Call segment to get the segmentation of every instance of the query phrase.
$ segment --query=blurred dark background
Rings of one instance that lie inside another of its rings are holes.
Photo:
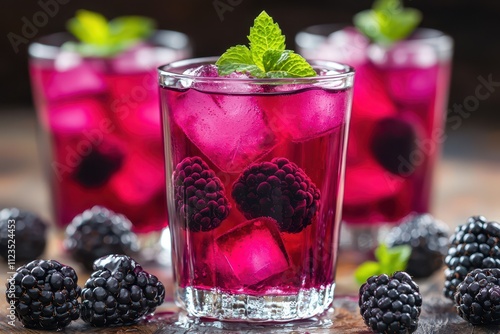
[[[372,0],[341,1],[311,0],[304,1],[292,0],[276,0],[272,1],[256,0],[180,0],[176,1],[158,0],[139,1],[123,0],[92,1],[72,0],[9,1],[3,0],[0,23],[0,30],[3,35],[0,46],[0,71],[2,79],[0,83],[0,112],[13,107],[31,107],[31,98],[27,65],[27,43],[20,44],[17,54],[8,39],[9,32],[22,36],[23,19],[32,22],[36,13],[42,10],[43,4],[54,3],[58,5],[57,12],[40,27],[34,38],[65,29],[65,22],[72,17],[77,9],[83,8],[104,13],[108,18],[129,14],[137,14],[149,16],[156,19],[160,28],[177,30],[187,33],[195,42],[195,56],[217,55],[233,44],[246,42],[245,37],[254,17],[263,9],[267,10],[279,23],[287,37],[288,47],[292,47],[294,35],[301,29],[313,24],[350,22],[353,14],[371,6]],[[490,74],[495,82],[500,82],[500,45],[498,37],[500,30],[500,2],[496,0],[478,0],[474,1],[458,0],[417,0],[404,2],[408,6],[419,8],[424,14],[423,27],[430,27],[444,31],[455,39],[455,50],[453,74],[450,99],[450,107],[455,103],[462,103],[468,96],[473,95],[478,84],[478,75],[487,78]],[[500,86],[488,99],[481,101],[478,109],[471,114],[466,123],[492,127],[500,125]],[[222,14],[218,14],[215,8],[216,4],[228,6]]]

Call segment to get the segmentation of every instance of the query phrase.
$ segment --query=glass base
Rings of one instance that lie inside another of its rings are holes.
[[[303,319],[309,318],[322,313],[329,308],[333,300],[335,283],[319,289],[314,288],[301,290],[297,295],[277,295],[255,296],[243,294],[234,294],[222,293],[216,289],[212,290],[205,290],[189,287],[177,289],[176,295],[179,306],[186,310],[191,316],[215,319],[226,321],[271,322],[279,322]]]

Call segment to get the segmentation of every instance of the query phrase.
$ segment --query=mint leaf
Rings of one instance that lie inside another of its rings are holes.
[[[112,38],[115,43],[121,43],[125,41],[133,41],[145,39],[149,37],[154,30],[156,25],[154,20],[146,17],[138,16],[124,16],[113,19],[109,23],[109,28]]]
[[[409,259],[411,255],[411,247],[407,245],[403,245],[389,248],[384,244],[380,244],[375,251],[375,256],[378,262],[368,261],[360,265],[355,272],[355,279],[360,284],[364,283],[370,276],[384,274],[391,275],[395,272],[405,270]]]
[[[303,57],[290,50],[285,50],[281,51],[277,50],[267,50],[263,56],[263,64],[267,77],[275,78],[292,77],[306,77],[315,76],[316,73]]]
[[[363,11],[354,16],[354,24],[359,30],[374,42],[384,45],[389,45],[397,41],[405,38],[411,34],[421,22],[422,18],[421,12],[416,9],[410,8],[404,8],[400,0],[377,0],[374,4],[372,9]]]
[[[354,276],[355,274],[355,279],[358,284],[362,284],[370,277],[375,275],[379,275],[381,271],[379,262],[369,261],[367,261],[360,265],[356,270]]]
[[[250,29],[250,33],[248,37],[250,44],[250,48],[253,60],[255,64],[264,70],[263,63],[263,57],[266,51],[271,50],[285,50],[285,37],[278,25],[264,10],[254,21],[254,25]]]
[[[249,41],[249,47],[243,45],[239,45],[229,48],[217,61],[219,75],[223,76],[228,75],[233,72],[238,72],[247,73],[254,77],[261,78],[279,78],[302,77],[316,76],[316,72],[304,58],[290,50],[285,50],[285,38],[279,27],[264,10],[254,21],[254,26],[250,28]]]
[[[78,10],[74,18],[70,19],[67,23],[67,29],[77,38],[82,42],[90,44],[103,45],[108,41],[109,35],[109,30],[108,23],[105,17],[101,14],[85,10]]]
[[[237,72],[248,73],[252,75],[256,76],[256,74],[262,75],[263,71],[253,63],[253,62],[250,50],[246,46],[242,45],[238,45],[228,49],[217,61],[216,64],[218,67],[219,75],[228,75],[233,72]]]
[[[105,57],[112,56],[125,50],[138,41],[148,38],[154,30],[155,24],[153,20],[145,17],[137,16],[127,16],[116,18],[108,22],[106,18],[101,14],[85,10],[79,10],[74,17],[67,22],[67,28],[79,41],[79,43],[69,42],[65,43],[64,48],[78,52],[84,56]]]

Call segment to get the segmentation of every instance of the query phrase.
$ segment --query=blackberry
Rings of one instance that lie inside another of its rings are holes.
[[[253,219],[261,217],[271,217],[277,221],[282,232],[298,233],[311,224],[314,217],[319,208],[320,200],[320,192],[303,170],[294,163],[285,158],[274,158],[271,162],[253,163],[246,168],[233,185],[232,196],[236,201],[238,209],[243,212],[247,219]]]
[[[500,269],[495,268],[489,269],[476,269],[467,274],[465,278],[457,287],[454,299],[457,309],[459,315],[473,325],[492,324],[500,324]]]
[[[81,317],[84,321],[98,327],[104,326],[127,325],[135,323],[142,317],[155,311],[156,307],[162,304],[165,296],[165,290],[163,284],[158,281],[157,277],[148,273],[130,257],[122,255],[110,255],[99,259],[94,262],[94,271],[88,279],[82,292]]]
[[[15,244],[15,258],[10,258],[19,264],[28,262],[33,260],[40,256],[44,251],[46,246],[46,238],[47,224],[34,214],[28,211],[22,210],[15,208],[6,208],[0,211],[0,255],[5,261],[9,261],[9,251]]]
[[[474,269],[495,268],[500,268],[500,225],[495,222],[487,222],[485,218],[481,216],[475,216],[469,218],[467,223],[456,228],[455,232],[450,239],[450,246],[445,261],[447,268],[445,272],[446,279],[444,289],[444,295],[452,300],[457,286],[462,282],[467,274]]]
[[[217,228],[228,215],[231,207],[225,194],[225,190],[221,181],[200,157],[195,156],[183,159],[177,166],[173,174],[174,192],[174,199],[177,213],[182,221],[192,231],[209,231]]]
[[[78,278],[74,270],[70,267],[53,260],[35,260],[19,268],[7,284],[7,289],[6,293],[9,304],[14,304],[16,317],[22,322],[25,327],[36,329],[44,329],[48,330],[61,329],[68,325],[72,321],[78,319],[79,315],[79,305],[78,298],[80,297],[81,289],[77,284]]]
[[[428,277],[442,267],[444,262],[444,256],[447,254],[449,237],[447,226],[436,220],[430,214],[422,214],[420,215],[414,214],[407,217],[402,224],[391,229],[385,239],[388,247],[393,247],[401,245],[408,245],[412,247],[412,251],[405,271],[413,277],[420,278]]]
[[[374,126],[371,143],[371,150],[374,157],[380,165],[393,174],[403,176],[408,176],[412,174],[415,169],[409,169],[402,165],[401,158],[405,161],[412,161],[410,156],[418,147],[416,146],[417,140],[417,136],[414,125],[407,121],[399,118],[389,117],[381,120]]]
[[[66,228],[66,237],[64,241],[64,246],[73,259],[83,264],[86,269],[92,270],[93,261],[106,255],[115,254],[134,254],[139,249],[137,237],[131,230],[132,226],[131,222],[124,216],[100,206],[94,206],[93,208],[85,211],[81,214],[76,216]]]
[[[422,299],[418,286],[406,272],[397,272],[390,276],[385,274],[370,277],[360,288],[359,302],[360,312],[366,325],[371,328],[373,332],[378,333],[396,334],[411,333],[417,329],[418,325],[418,319],[421,311]]]
[[[103,142],[98,145],[93,145],[89,154],[83,157],[81,161],[72,173],[74,179],[82,185],[88,188],[95,188],[106,184],[113,174],[119,170],[123,164],[124,158],[123,152],[115,145],[105,142]]]

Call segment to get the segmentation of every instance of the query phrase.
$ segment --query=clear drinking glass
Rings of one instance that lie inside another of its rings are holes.
[[[388,47],[372,43],[354,28],[332,24],[309,27],[295,36],[299,53],[311,59],[322,59],[346,63],[356,68],[356,84],[354,90],[352,118],[346,164],[345,189],[342,218],[345,229],[341,232],[344,247],[370,251],[375,245],[380,227],[388,223],[398,223],[411,213],[429,213],[433,174],[444,139],[444,123],[446,112],[453,43],[451,38],[439,31],[430,29],[417,29],[411,36]]]
[[[343,185],[344,165],[354,72],[349,66],[323,61],[311,62],[319,76],[303,78],[273,79],[252,79],[237,74],[232,78],[218,78],[216,67],[204,66],[204,77],[188,74],[201,65],[213,64],[217,58],[204,58],[177,62],[160,67],[160,92],[165,139],[167,194],[177,303],[191,315],[231,321],[284,321],[307,318],[323,312],[332,303],[335,284],[335,274]]]
[[[33,92],[41,128],[48,138],[48,149],[50,157],[46,159],[47,172],[50,182],[55,221],[61,228],[70,223],[74,216],[95,205],[101,205],[130,218],[135,231],[143,234],[160,230],[168,224],[165,193],[164,162],[156,68],[163,63],[189,57],[191,53],[190,41],[185,34],[172,31],[156,31],[150,40],[139,43],[114,57],[83,57],[62,47],[65,42],[73,39],[68,33],[58,33],[41,38],[29,46],[30,70]]]

